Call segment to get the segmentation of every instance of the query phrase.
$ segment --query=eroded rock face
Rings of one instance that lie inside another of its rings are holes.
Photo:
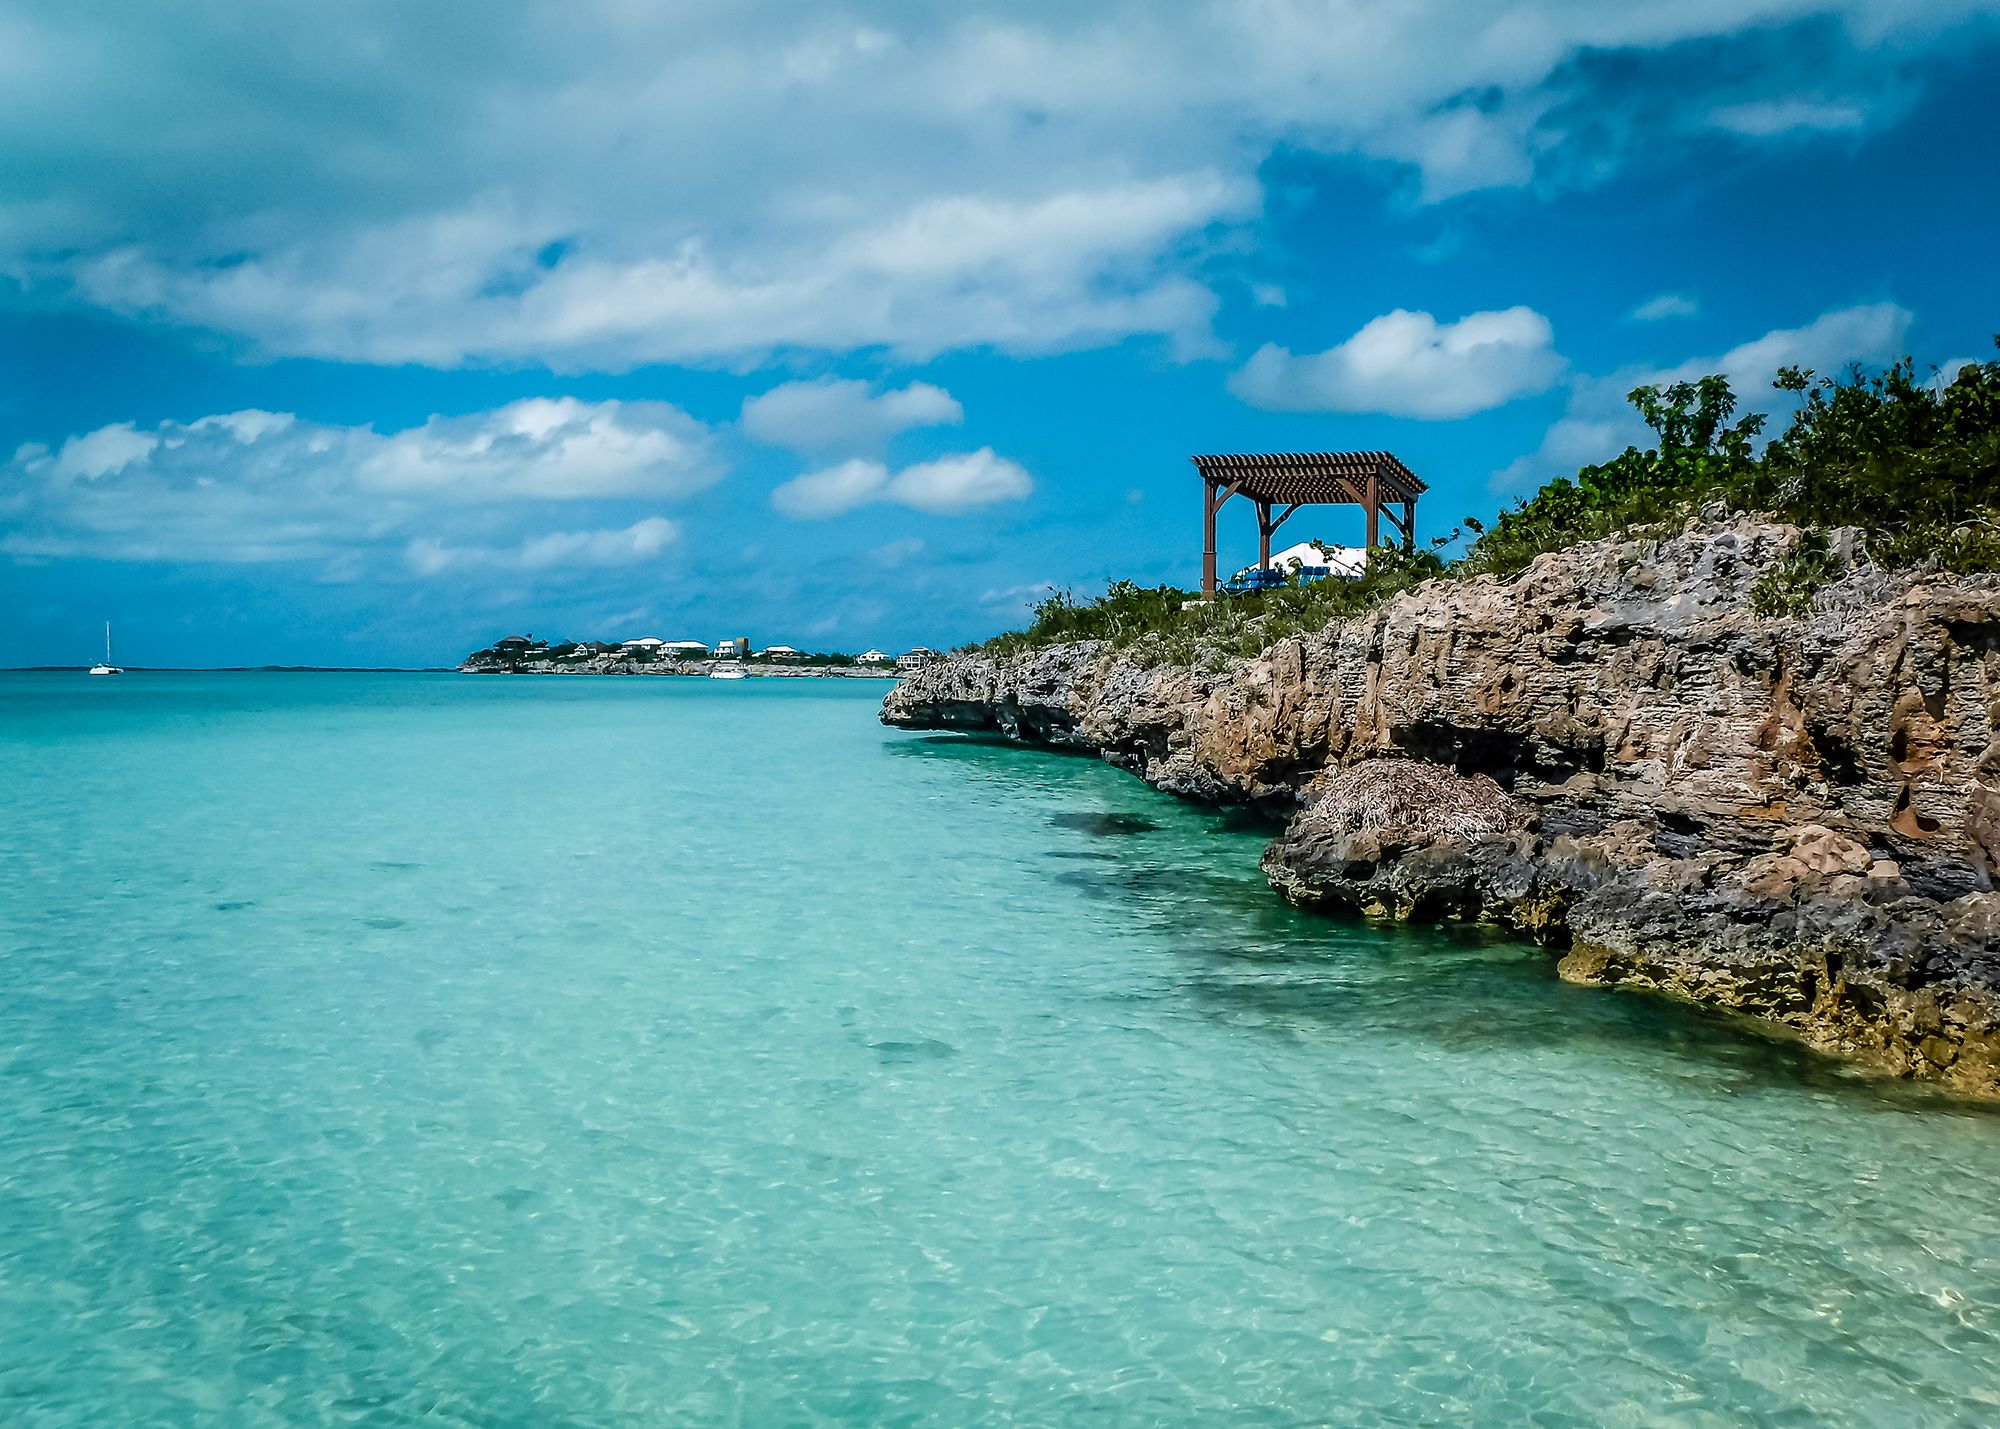
[[[2000,1088],[2000,586],[1993,577],[1945,578],[1881,571],[1843,542],[1849,568],[1800,619],[1764,619],[1749,610],[1749,587],[1798,543],[1797,530],[1759,519],[1711,511],[1671,539],[1606,541],[1543,557],[1514,579],[1439,582],[1215,674],[1131,667],[1094,644],[1055,647],[1007,661],[963,656],[916,672],[887,697],[883,720],[907,727],[979,729],[1099,753],[1171,793],[1296,813],[1264,860],[1274,887],[1294,902],[1388,917],[1496,921],[1548,944],[1574,981],[1651,988],[1779,1022],[1817,1046],[1987,1095]],[[1469,812],[1461,826],[1405,817],[1418,787],[1441,808]]]

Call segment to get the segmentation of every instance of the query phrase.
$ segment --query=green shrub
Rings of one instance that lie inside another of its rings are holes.
[[[1825,532],[1809,532],[1795,549],[1752,585],[1749,594],[1750,607],[1757,614],[1768,617],[1797,616],[1809,609],[1813,598],[1820,587],[1839,576],[1843,567]]]

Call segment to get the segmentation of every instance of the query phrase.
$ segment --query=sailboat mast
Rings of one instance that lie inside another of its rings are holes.
[[[109,665],[111,661],[111,626],[108,620],[105,626],[105,664]]]

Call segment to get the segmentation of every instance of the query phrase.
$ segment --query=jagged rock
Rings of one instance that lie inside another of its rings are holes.
[[[964,655],[913,673],[885,700],[884,721],[908,727],[968,728],[1095,752],[1172,793],[1297,813],[1263,861],[1275,888],[1295,902],[1392,917],[1484,919],[1520,930],[1559,951],[1565,978],[1657,990],[1765,1018],[1828,1050],[2000,1096],[2000,579],[1881,571],[1846,534],[1832,544],[1846,568],[1801,618],[1761,618],[1749,608],[1750,588],[1799,542],[1794,527],[1711,509],[1671,537],[1607,540],[1540,557],[1514,579],[1440,580],[1218,672],[1138,667],[1097,643],[1050,647],[1006,660]],[[1406,792],[1420,783],[1442,801],[1438,820],[1421,819]],[[1489,810],[1459,828],[1448,810]]]

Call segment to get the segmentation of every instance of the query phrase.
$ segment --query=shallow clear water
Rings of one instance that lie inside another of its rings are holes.
[[[138,674],[0,676],[0,1422],[11,1424],[291,1423],[1950,1424],[2000,1419],[2000,1117],[1918,1090],[1870,1083],[1720,1022],[1642,999],[1563,986],[1523,948],[1313,920],[1279,906],[1255,871],[1264,832],[1168,800],[1092,761],[879,728],[879,684]]]

